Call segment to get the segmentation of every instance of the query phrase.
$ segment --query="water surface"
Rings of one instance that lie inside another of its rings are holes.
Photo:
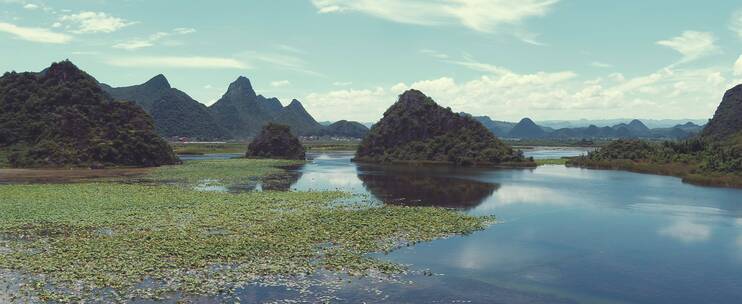
[[[413,275],[408,278],[413,284],[351,283],[337,292],[346,301],[391,302],[556,303],[741,303],[742,294],[742,190],[702,187],[682,183],[678,178],[617,171],[592,170],[554,166],[542,166],[535,169],[502,170],[467,168],[360,165],[350,162],[350,153],[310,154],[311,162],[298,170],[302,175],[290,187],[296,191],[337,189],[368,195],[390,204],[435,205],[458,209],[474,215],[496,215],[499,223],[473,235],[445,239],[403,248],[380,258],[411,265],[412,270],[430,270],[434,276]],[[367,292],[370,285],[379,290],[379,294]]]

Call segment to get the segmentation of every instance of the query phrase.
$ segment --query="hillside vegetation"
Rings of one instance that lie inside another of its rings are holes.
[[[305,150],[298,138],[293,135],[288,126],[273,123],[269,123],[263,127],[261,132],[248,146],[246,156],[249,158],[272,158],[305,160]]]
[[[635,140],[617,140],[594,152],[590,153],[586,156],[571,160],[568,164],[577,166],[619,169],[665,174],[679,176],[690,182],[713,185],[742,187],[742,84],[726,92],[723,99],[714,116],[699,136],[684,141],[666,142],[658,144]]]
[[[169,145],[157,135],[151,118],[135,103],[115,101],[99,87],[97,81],[67,60],[52,65],[41,73],[6,73],[0,79],[0,148],[6,150],[8,162],[15,167],[54,166],[78,166],[96,163],[133,166],[154,166],[179,162]]]
[[[400,96],[398,101],[387,110],[381,120],[373,126],[358,148],[355,159],[359,161],[378,162],[426,162],[449,163],[460,165],[487,165],[509,163],[525,163],[526,160],[520,152],[513,149],[500,141],[480,123],[468,116],[463,116],[452,112],[450,108],[443,108],[421,92],[416,90],[409,90]]]

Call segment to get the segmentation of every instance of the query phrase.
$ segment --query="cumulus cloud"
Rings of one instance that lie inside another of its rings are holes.
[[[54,32],[48,29],[43,28],[27,27],[19,26],[9,23],[0,22],[0,32],[4,32],[10,34],[19,39],[33,42],[55,44],[64,44],[72,41],[72,37],[66,34]]]
[[[109,33],[114,32],[122,28],[135,24],[136,22],[127,21],[127,20],[109,15],[103,12],[97,12],[85,11],[75,14],[65,15],[59,18],[60,23],[65,24],[67,29],[74,33],[80,34],[93,33]]]
[[[23,5],[24,10],[25,9],[30,10],[35,10],[40,8],[40,6],[36,4],[30,3]]]
[[[106,60],[106,64],[122,67],[143,67],[152,68],[156,67],[173,68],[217,69],[247,69],[249,66],[245,63],[235,59],[229,58],[212,57],[186,56],[181,57],[175,56],[145,56],[141,57],[134,57],[112,58]]]
[[[683,57],[680,62],[688,62],[713,53],[718,49],[715,43],[716,39],[711,33],[694,31],[684,31],[680,36],[674,37],[666,40],[662,40],[655,42],[659,45],[666,46],[680,53]]]
[[[526,18],[545,15],[559,0],[441,0],[437,1],[419,0],[312,0],[313,5],[317,8],[319,13],[359,12],[394,22],[428,26],[457,24],[479,32],[492,32],[504,25],[516,25]]]
[[[369,89],[353,88],[308,94],[303,100],[324,120],[349,119],[363,121],[376,121],[389,106],[396,101],[398,95],[408,89],[414,88],[422,91],[444,106],[449,106],[455,111],[462,111],[480,115],[488,115],[494,119],[516,121],[523,117],[558,119],[574,119],[584,117],[604,117],[617,115],[641,116],[652,110],[670,117],[687,115],[689,111],[702,115],[710,116],[730,83],[720,71],[718,67],[702,69],[681,69],[669,67],[647,74],[628,77],[617,72],[591,79],[581,79],[575,72],[566,71],[519,73],[497,65],[470,60],[448,61],[454,64],[461,64],[486,74],[474,79],[461,81],[451,77],[441,77]]]

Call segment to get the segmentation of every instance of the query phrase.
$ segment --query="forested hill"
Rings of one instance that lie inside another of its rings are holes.
[[[410,90],[400,95],[398,101],[385,112],[383,118],[373,126],[361,143],[356,154],[356,160],[375,162],[420,161],[442,162],[460,165],[495,164],[506,162],[519,162],[525,160],[521,154],[500,141],[480,123],[468,116],[463,116],[452,112],[450,108],[443,108],[421,92],[416,90]]]
[[[177,159],[169,145],[156,133],[151,118],[135,103],[115,101],[101,89],[97,81],[67,60],[54,64],[40,73],[5,73],[0,80],[0,148],[10,152],[8,158],[11,165],[19,167],[36,166],[68,166],[87,165],[95,163],[138,166],[152,166],[177,163]]]

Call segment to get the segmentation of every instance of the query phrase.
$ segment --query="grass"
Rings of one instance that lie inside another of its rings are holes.
[[[185,165],[165,166],[155,168],[147,175],[143,178],[150,179],[157,181],[173,181],[188,184],[195,184],[201,181],[208,180],[215,184],[234,184],[254,178],[265,176],[282,172],[281,166],[300,165],[304,161],[288,160],[254,159],[230,159],[226,160],[210,160],[188,161]]]
[[[172,148],[176,154],[189,155],[217,154],[220,153],[245,153],[247,145],[243,143],[171,143]]]
[[[442,208],[382,206],[367,203],[337,204],[347,194],[336,192],[253,192],[237,194],[191,191],[178,186],[111,183],[0,185],[0,250],[0,269],[10,269],[34,277],[24,288],[40,301],[79,302],[85,299],[102,302],[124,301],[141,298],[157,299],[175,292],[197,295],[207,295],[227,292],[260,277],[279,275],[299,275],[324,270],[360,275],[372,270],[384,273],[396,273],[403,270],[402,266],[370,258],[367,253],[390,251],[403,244],[421,242],[456,234],[464,234],[484,228],[492,222],[492,217],[474,217]],[[285,163],[281,161],[253,160],[230,160],[215,162],[190,162],[180,167],[166,167],[153,174],[159,178],[192,180],[222,174],[225,181],[239,174],[257,176],[274,172],[269,167]]]
[[[360,143],[359,141],[306,141],[302,143],[307,151],[356,151]]]
[[[600,169],[623,170],[640,173],[644,173],[673,176],[679,177],[685,182],[698,185],[742,188],[742,175],[732,173],[728,174],[703,172],[700,168],[698,164],[677,162],[669,163],[659,163],[647,161],[636,161],[625,159],[596,161],[584,158],[573,158],[566,163],[570,166]]]
[[[170,143],[176,154],[187,155],[219,154],[222,153],[246,153],[247,143],[177,143]],[[355,151],[359,145],[359,141],[316,140],[318,141],[304,141],[302,143],[307,151]]]
[[[535,160],[536,164],[540,166],[543,165],[564,165],[567,163],[568,159],[566,158],[561,158],[557,159],[537,159]]]

